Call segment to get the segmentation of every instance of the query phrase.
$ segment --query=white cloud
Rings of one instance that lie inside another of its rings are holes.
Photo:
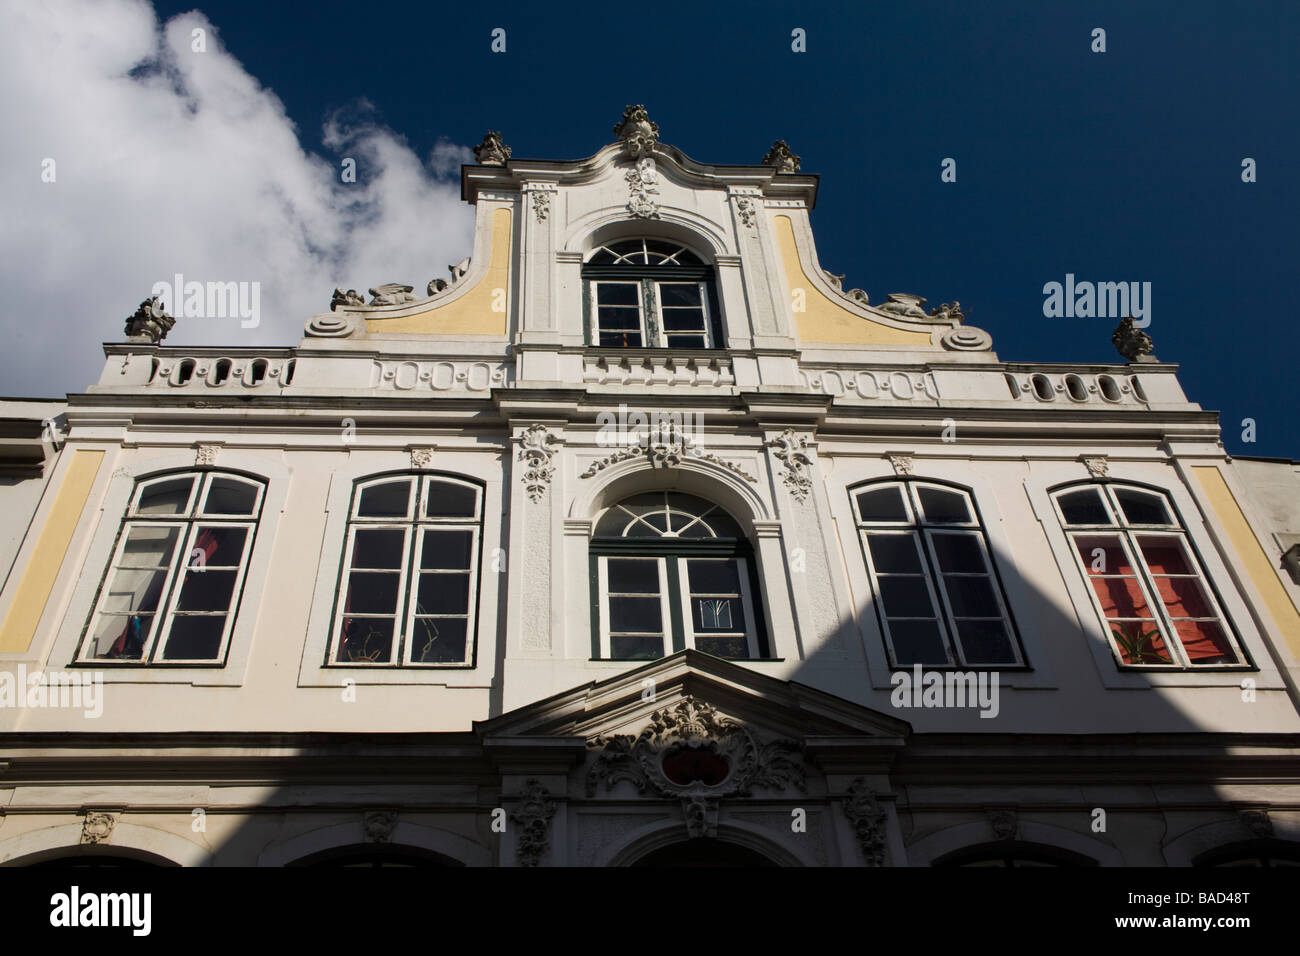
[[[422,287],[470,252],[473,211],[459,200],[458,165],[469,156],[467,149],[440,140],[424,164],[401,137],[368,119],[367,103],[329,121],[322,134],[329,158],[305,150],[281,102],[222,47],[216,27],[197,11],[161,23],[144,0],[59,0],[53,3],[6,3],[0,6],[0,88],[7,90],[0,112],[0,330],[0,396],[52,396],[83,390],[98,379],[103,360],[99,342],[123,340],[123,322],[155,285],[180,271],[188,280],[261,282],[261,324],[245,330],[237,319],[180,317],[166,344],[297,344],[306,317],[326,310],[333,287],[362,289],[394,280]],[[346,155],[357,160],[357,183],[341,183],[339,160]],[[191,50],[194,29],[206,30],[206,52]],[[42,183],[42,163],[54,159],[56,182]]]

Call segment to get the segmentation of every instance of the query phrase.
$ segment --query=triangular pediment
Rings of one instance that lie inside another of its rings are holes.
[[[601,681],[593,682],[474,725],[476,731],[485,741],[543,737],[591,740],[598,737],[639,733],[655,716],[689,699],[765,735],[808,741],[836,738],[879,746],[900,745],[912,731],[905,721],[802,684],[768,676],[741,665],[689,649]]]

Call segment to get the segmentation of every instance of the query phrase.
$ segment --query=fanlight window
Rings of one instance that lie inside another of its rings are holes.
[[[986,537],[968,492],[960,489],[916,481],[891,481],[866,485],[850,491],[878,612],[893,666],[1014,666],[1023,662],[1002,591],[990,556]]]
[[[736,520],[715,504],[693,496],[668,492],[656,492],[634,496],[610,508],[598,523],[592,545],[593,589],[598,599],[598,638],[594,649],[599,657],[618,659],[656,659],[686,646],[722,657],[739,659],[761,657],[761,629],[753,596],[756,591],[751,553]]]
[[[1239,665],[1246,663],[1224,614],[1200,566],[1196,554],[1165,493],[1108,483],[1076,486],[1055,493],[1054,500],[1080,570],[1089,587],[1093,604],[1105,627],[1117,660],[1125,666],[1158,668]]]
[[[467,666],[472,665],[478,584],[482,506],[482,488],[465,480],[433,475],[393,475],[359,482],[354,495],[336,607],[330,663],[355,666]]]
[[[219,663],[224,660],[262,504],[264,484],[238,475],[218,472],[188,472],[142,480],[136,485],[96,606],[80,660],[167,664]]]
[[[701,349],[721,347],[721,333],[712,271],[694,252],[679,244],[655,239],[637,238],[598,247],[584,266],[586,313],[591,344],[606,348],[645,348]]]

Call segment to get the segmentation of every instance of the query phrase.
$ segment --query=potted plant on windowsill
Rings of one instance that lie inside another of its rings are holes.
[[[1127,622],[1112,629],[1112,634],[1121,651],[1122,662],[1129,665],[1154,664],[1170,664],[1171,660],[1165,647],[1156,647],[1156,642],[1161,636],[1158,627],[1145,632],[1139,622]]]

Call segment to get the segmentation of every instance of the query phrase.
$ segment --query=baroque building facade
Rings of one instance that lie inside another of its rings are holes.
[[[446,865],[1176,865],[1300,861],[1300,596],[1296,465],[1226,456],[1215,415],[1194,404],[1132,323],[1115,334],[1124,362],[1101,365],[1003,363],[955,302],[928,310],[920,296],[847,291],[821,264],[809,221],[819,182],[781,142],[757,165],[702,165],[663,141],[643,109],[629,106],[610,145],[577,163],[517,159],[493,132],[462,172],[463,198],[477,209],[472,255],[419,292],[402,282],[336,293],[295,348],[181,348],[161,344],[172,322],[157,300],[142,302],[93,387],[60,401],[1,401],[0,863],[65,861],[202,865],[415,864]]]

